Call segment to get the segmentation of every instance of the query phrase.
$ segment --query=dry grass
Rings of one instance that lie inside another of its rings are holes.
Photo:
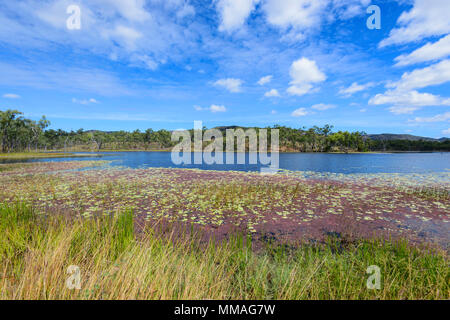
[[[272,299],[446,299],[450,298],[448,259],[444,252],[428,252],[412,247],[405,243],[395,243],[376,241],[363,241],[350,244],[331,238],[327,246],[279,247],[268,247],[257,253],[252,251],[250,242],[237,235],[220,244],[199,245],[193,238],[172,239],[158,236],[150,229],[143,238],[135,239],[132,211],[126,211],[113,217],[68,220],[60,217],[38,215],[30,208],[23,205],[10,206],[2,205],[0,209],[0,299]],[[367,277],[366,270],[369,265],[378,265],[382,271],[382,290],[368,290],[366,286]],[[81,271],[81,290],[69,290],[66,286],[67,270],[70,265],[77,265]]]

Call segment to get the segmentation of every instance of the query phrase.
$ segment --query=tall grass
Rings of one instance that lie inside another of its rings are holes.
[[[306,245],[298,248],[283,246],[269,246],[258,252],[252,250],[250,241],[241,236],[234,236],[222,243],[199,244],[193,237],[162,237],[150,230],[143,237],[135,237],[133,213],[128,211],[109,217],[70,220],[59,217],[39,215],[29,207],[19,204],[14,206],[0,205],[0,299],[446,299],[450,298],[448,260],[445,253],[424,251],[406,244],[376,241],[363,241],[343,246],[339,239],[331,239],[327,245],[321,246]],[[380,290],[368,290],[366,286],[367,277],[366,270],[371,264],[381,267],[382,283]],[[69,290],[66,286],[66,281],[69,277],[67,270],[70,265],[78,266],[81,272],[81,290]]]

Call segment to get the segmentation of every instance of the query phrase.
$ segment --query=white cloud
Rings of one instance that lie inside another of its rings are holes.
[[[390,83],[386,87],[391,88],[383,94],[378,94],[369,100],[369,104],[377,105],[388,104],[394,105],[389,110],[396,114],[402,114],[411,113],[425,106],[450,106],[450,98],[442,97],[428,93],[421,93],[414,89],[424,88],[430,86],[443,84],[450,81],[450,60],[445,60],[437,64],[421,69],[417,69],[411,72],[404,73],[399,81]]]
[[[257,83],[262,86],[271,82],[273,76],[271,75],[267,75],[269,76],[265,76],[259,79],[259,81]]]
[[[344,20],[366,13],[363,9],[367,7],[371,0],[278,0],[264,0],[262,7],[268,23],[289,33],[283,38],[290,40],[302,40],[307,32],[314,30],[318,30],[323,22],[333,20],[337,17]]]
[[[293,111],[292,116],[296,117],[300,117],[308,115],[310,113],[304,108],[300,108]]]
[[[450,128],[445,130],[444,131],[443,129],[442,134],[449,135],[450,135]]]
[[[92,104],[98,104],[99,102],[95,99],[94,98],[86,99],[78,100],[80,99],[73,98],[72,101],[74,103],[85,105]]]
[[[200,106],[196,105],[195,104],[194,109],[197,111],[209,111],[213,113],[222,112],[226,112],[227,110],[225,106],[221,105],[216,105],[214,104],[209,107],[209,108],[206,107],[204,108]]]
[[[210,109],[210,111],[214,113],[221,112],[226,112],[227,110],[225,106],[221,105],[213,105],[215,104],[211,105],[209,109]]]
[[[432,94],[426,93],[420,93],[414,90],[412,91],[407,91],[389,90],[382,94],[378,94],[369,100],[369,104],[374,105],[379,105],[390,104],[394,106],[390,108],[390,112],[397,114],[406,114],[414,112],[422,107],[429,106],[445,106],[450,105],[450,99],[446,99]]]
[[[398,106],[394,106],[389,108],[389,111],[394,114],[398,115],[407,114],[412,114],[412,113],[421,108],[416,107]]]
[[[135,56],[148,57],[155,62],[149,64],[151,70],[164,63],[171,58],[175,59],[196,41],[197,36],[183,18],[196,13],[194,9],[186,0],[151,0],[94,0],[78,2],[82,12],[81,19],[82,29],[74,31],[66,29],[66,7],[74,2],[67,0],[52,0],[44,1],[24,0],[19,3],[12,1],[3,1],[0,13],[0,42],[18,47],[24,50],[30,48],[37,48],[43,50],[59,46],[72,46],[80,53],[91,53],[117,61],[135,63]],[[142,62],[141,67],[148,67],[146,63]]]
[[[117,11],[121,15],[125,18],[131,21],[139,22],[143,22],[151,18],[150,13],[146,11],[145,6],[146,3],[145,0],[130,0],[126,1],[120,0],[100,0],[100,3],[111,4]]]
[[[283,29],[287,29],[291,27],[297,30],[303,30],[315,27],[319,27],[322,20],[322,15],[329,2],[328,0],[285,0],[281,1],[277,0],[266,0],[263,6],[268,22],[273,25]]]
[[[229,78],[225,79],[221,79],[215,82],[214,85],[226,88],[227,90],[233,93],[236,93],[241,91],[241,86],[243,83],[243,81],[239,79],[232,78]]]
[[[286,90],[289,94],[294,95],[301,96],[315,91],[312,85],[308,84],[302,84],[304,85],[299,85],[291,86]]]
[[[3,97],[3,98],[12,99],[17,99],[21,98],[20,95],[9,93],[8,94],[4,94]]]
[[[279,90],[274,89],[270,89],[272,90],[266,92],[265,95],[265,97],[280,97],[280,95],[278,91]]]
[[[276,110],[272,110],[271,113],[273,115],[277,114],[277,111]]]
[[[324,104],[320,103],[322,104],[317,104],[312,106],[311,108],[316,110],[323,111],[331,109],[336,108],[336,106],[331,104]]]
[[[334,9],[340,19],[350,19],[356,16],[362,15],[366,15],[366,9],[372,1],[370,0],[333,0]]]
[[[250,14],[254,9],[259,0],[218,0],[216,3],[216,8],[220,15],[221,21],[219,28],[220,31],[225,31],[229,32],[234,31],[238,29],[243,25]]]
[[[396,88],[403,91],[428,87],[428,86],[439,85],[450,81],[450,60],[445,60],[443,61],[428,67],[421,69],[417,69],[411,72],[407,72],[403,74],[400,81],[388,84],[388,87],[392,88]]]
[[[158,62],[157,62],[152,58],[147,55],[136,54],[132,54],[129,58],[132,63],[130,64],[133,66],[141,66],[148,69],[152,70],[156,70],[158,67]]]
[[[434,43],[429,43],[407,55],[402,55],[395,58],[397,62],[396,66],[406,66],[423,62],[437,60],[448,57],[450,54],[450,35],[447,35],[438,41]]]
[[[300,96],[311,92],[314,88],[313,84],[322,82],[326,80],[326,75],[318,69],[316,62],[303,57],[293,62],[290,69],[290,73],[291,79],[290,86],[287,90],[288,94],[296,95]]]
[[[446,0],[414,0],[414,7],[409,11],[402,13],[397,22],[399,26],[391,31],[389,37],[380,43],[380,47],[396,44],[402,44],[417,41],[427,37],[444,35],[450,33],[450,20],[447,15],[450,11],[450,1]]]
[[[371,82],[366,84],[358,84],[357,82],[353,82],[348,88],[342,88],[339,90],[339,94],[345,96],[345,97],[349,97],[353,95],[355,93],[363,91],[369,88],[374,86],[375,84]]]
[[[450,119],[450,112],[446,112],[446,113],[437,115],[432,117],[417,117],[413,120],[410,120],[410,122],[424,123],[441,122],[449,121]]]
[[[136,43],[137,40],[143,37],[143,34],[133,28],[121,25],[118,25],[110,34],[111,39],[113,39],[116,41],[120,42],[127,51],[135,51],[137,46]]]

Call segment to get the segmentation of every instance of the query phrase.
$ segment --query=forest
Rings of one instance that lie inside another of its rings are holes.
[[[136,130],[131,132],[125,131],[115,131],[109,132],[94,130],[86,131],[82,129],[71,131],[48,129],[50,123],[44,115],[38,122],[24,117],[22,113],[16,110],[0,111],[0,137],[1,149],[2,153],[40,151],[108,151],[131,150],[161,150],[168,151],[177,143],[171,140],[172,131],[162,129],[157,131],[150,129],[144,131]],[[408,140],[373,140],[364,132],[333,131],[333,126],[327,124],[323,127],[301,128],[297,129],[276,125],[267,129],[279,129],[280,151],[285,152],[359,152],[382,151],[450,151],[450,140],[437,141],[425,140],[412,141]],[[241,127],[218,127],[223,133],[227,129],[236,129]],[[259,128],[255,128],[258,134]],[[193,130],[190,130],[193,138]]]

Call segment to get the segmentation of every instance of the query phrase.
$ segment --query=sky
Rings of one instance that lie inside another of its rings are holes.
[[[80,128],[105,130],[190,129],[198,119],[207,127],[233,125],[265,127],[277,124],[297,128],[332,124],[338,130],[363,131],[370,133],[412,134],[437,138],[450,135],[450,0],[118,0],[1,0],[0,8],[0,110],[17,109],[33,120],[46,115],[54,129],[76,130]]]

